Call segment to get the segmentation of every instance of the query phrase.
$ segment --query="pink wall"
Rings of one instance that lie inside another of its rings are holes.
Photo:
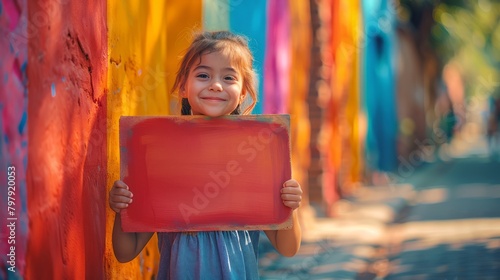
[[[27,227],[26,184],[25,180],[27,157],[27,97],[26,86],[27,42],[25,25],[27,12],[27,6],[26,1],[5,0],[0,2],[0,115],[0,217],[2,221],[2,228],[0,232],[0,279],[8,278],[21,278],[25,265],[26,246],[28,231]],[[7,176],[7,171],[11,171],[11,176]],[[12,204],[7,206],[9,200],[8,195]],[[12,191],[9,196],[8,190]]]
[[[29,128],[27,190],[29,221],[29,239],[27,249],[25,279],[104,279],[104,259],[106,190],[106,76],[107,70],[106,1],[33,0],[29,2],[28,29],[29,40],[28,49],[28,70],[29,88],[28,123]]]

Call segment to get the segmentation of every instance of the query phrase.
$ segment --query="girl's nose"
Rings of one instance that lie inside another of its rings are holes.
[[[220,91],[218,92],[222,91],[222,86],[220,82],[219,81],[215,81],[213,82],[212,82],[209,88],[209,90],[214,91]]]

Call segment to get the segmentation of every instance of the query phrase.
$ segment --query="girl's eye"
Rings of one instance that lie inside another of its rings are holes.
[[[235,81],[236,79],[236,77],[232,76],[227,76],[223,78],[226,80],[231,81]]]
[[[196,75],[197,78],[201,78],[205,79],[208,78],[208,75],[203,73],[199,74]]]

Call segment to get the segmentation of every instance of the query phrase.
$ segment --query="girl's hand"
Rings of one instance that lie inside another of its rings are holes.
[[[109,205],[112,210],[117,213],[120,213],[121,209],[126,209],[128,206],[132,201],[133,194],[129,191],[129,187],[122,181],[120,180],[116,180],[118,181],[115,181],[110,191],[109,196]]]
[[[303,193],[300,185],[296,180],[292,179],[287,181],[283,184],[283,188],[281,190],[281,197],[285,206],[289,207],[293,210],[297,209],[300,205],[302,198],[302,193]]]

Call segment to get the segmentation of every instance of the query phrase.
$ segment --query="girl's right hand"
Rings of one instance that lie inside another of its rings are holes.
[[[117,213],[121,213],[119,212],[123,209],[126,209],[131,202],[132,204],[132,200],[133,194],[129,191],[129,187],[122,181],[120,180],[116,180],[118,181],[115,181],[110,191],[109,196],[109,205],[112,210]]]

